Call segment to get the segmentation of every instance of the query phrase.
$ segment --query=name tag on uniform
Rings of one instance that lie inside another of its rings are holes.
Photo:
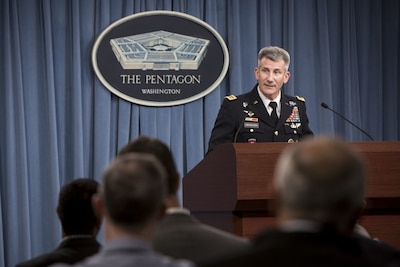
[[[245,121],[258,122],[258,118],[254,117],[247,117],[246,116]]]
[[[257,122],[258,123],[254,122],[244,122],[244,128],[259,128],[259,123]]]

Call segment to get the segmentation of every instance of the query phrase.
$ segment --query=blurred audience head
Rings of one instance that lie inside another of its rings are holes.
[[[282,153],[276,165],[274,180],[274,184],[278,197],[278,212],[281,219],[302,219],[315,221],[323,225],[333,227],[340,232],[348,232],[352,231],[357,218],[361,210],[365,205],[366,183],[367,174],[365,164],[360,154],[354,150],[345,141],[327,137],[321,137],[308,140],[288,146]]]
[[[101,219],[95,213],[92,206],[92,197],[97,191],[99,183],[94,180],[87,178],[80,178],[71,181],[63,186],[60,191],[57,209],[57,213],[62,225],[63,233],[64,236],[77,235],[97,235],[101,224]]]
[[[104,173],[103,177],[103,181],[100,187],[99,194],[101,201],[104,215],[108,223],[124,232],[135,233],[141,232],[150,224],[158,220],[163,213],[163,201],[166,195],[166,186],[165,184],[166,174],[164,169],[157,159],[151,154],[139,153],[128,153],[119,156],[109,164]]]
[[[164,167],[167,173],[168,195],[175,195],[179,187],[179,183],[180,179],[173,156],[170,150],[162,141],[158,139],[145,136],[139,136],[139,137],[130,142],[126,145],[119,151],[118,155],[122,155],[133,152],[138,153],[146,153],[153,154],[160,162]]]

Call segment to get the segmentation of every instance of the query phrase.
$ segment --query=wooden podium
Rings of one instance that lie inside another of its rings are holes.
[[[251,238],[260,231],[275,224],[274,209],[274,194],[272,188],[272,177],[276,161],[283,148],[292,144],[284,143],[258,143],[254,144],[242,143],[220,145],[209,154],[183,178],[183,206],[191,210],[192,215],[205,223],[241,236]],[[367,206],[360,219],[360,223],[367,229],[371,236],[400,249],[400,142],[351,142],[350,145],[363,154],[367,162],[369,174],[367,197]]]

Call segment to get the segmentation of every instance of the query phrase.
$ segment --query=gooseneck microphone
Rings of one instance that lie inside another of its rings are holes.
[[[349,123],[363,133],[371,139],[371,141],[374,141],[374,139],[366,132],[358,126],[356,125],[348,119],[334,110],[329,107],[326,103],[322,102],[321,105],[324,108],[330,110],[334,113],[336,114]]]
[[[236,143],[237,142],[237,138],[240,131],[244,126],[244,121],[245,123],[246,115],[242,120],[240,125],[236,131],[234,136],[233,143]]]

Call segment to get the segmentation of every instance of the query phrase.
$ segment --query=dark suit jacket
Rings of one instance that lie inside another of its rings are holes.
[[[153,244],[155,250],[163,254],[179,259],[187,259],[196,263],[200,263],[220,256],[232,255],[243,250],[249,246],[248,240],[229,233],[201,223],[189,215],[181,213],[176,213],[172,214],[167,214],[160,224],[155,236]]]
[[[306,112],[306,106],[303,98],[281,94],[281,112],[279,120],[276,126],[274,126],[272,120],[265,107],[257,91],[257,85],[249,93],[243,94],[236,97],[226,97],[221,106],[213,128],[209,142],[208,152],[212,150],[218,145],[224,143],[231,143],[235,141],[235,134],[237,133],[236,142],[297,142],[301,137],[314,134],[309,127],[309,121]]]
[[[67,263],[72,264],[80,261],[87,257],[92,255],[98,252],[101,246],[95,238],[88,238],[72,238],[63,240],[55,250],[51,252],[38,256],[30,260],[17,264],[16,267],[44,267],[50,265],[54,263]]]
[[[234,257],[227,258],[217,261],[212,264],[204,265],[201,267],[211,267],[268,266],[290,267],[294,266],[299,267],[308,267],[312,266],[329,267],[391,267],[400,266],[400,252],[395,249],[377,241],[360,236],[354,237],[348,237],[339,235],[328,231],[316,233],[302,232],[284,232],[276,230],[270,230],[261,234],[254,242],[252,248]]]

